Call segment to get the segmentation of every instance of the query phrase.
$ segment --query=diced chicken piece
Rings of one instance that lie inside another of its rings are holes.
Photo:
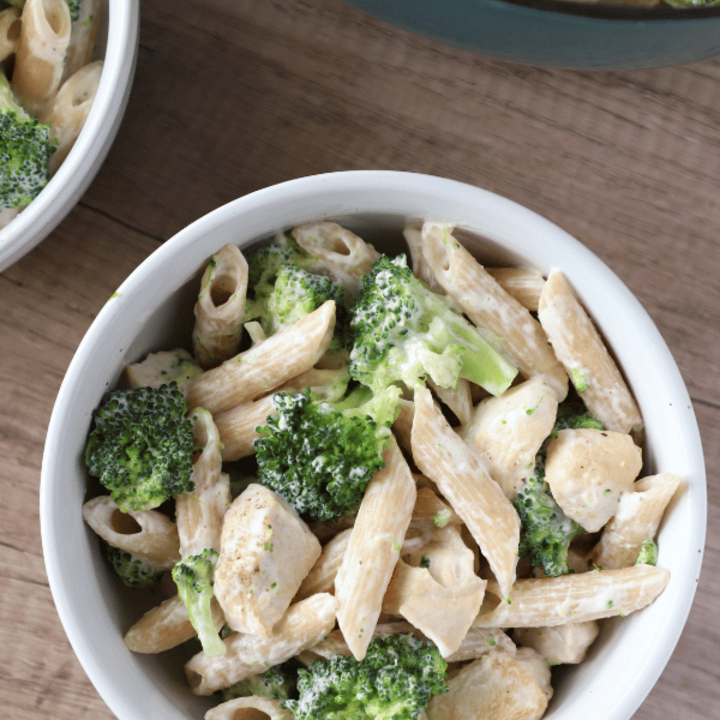
[[[223,526],[220,555],[214,577],[214,589],[229,626],[235,631],[267,637],[285,612],[301,584],[321,553],[320,543],[294,509],[279,495],[259,484],[252,484],[235,499],[226,514]]]
[[[599,630],[599,625],[597,621],[588,621],[550,627],[524,628],[519,628],[514,631],[513,638],[519,645],[536,650],[550,665],[561,664],[578,664],[584,659],[588,649],[597,637]]]

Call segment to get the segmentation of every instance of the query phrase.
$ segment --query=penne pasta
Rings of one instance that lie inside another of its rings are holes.
[[[458,378],[455,388],[443,387],[438,385],[428,378],[426,382],[427,386],[434,392],[440,401],[450,409],[461,424],[465,424],[469,422],[471,418],[473,410],[471,383],[467,380],[463,378]]]
[[[124,642],[130,651],[146,654],[157,654],[178,646],[198,635],[190,621],[186,606],[179,595],[175,595],[145,613],[127,632],[124,637]],[[214,599],[211,606],[216,629],[220,629],[224,623],[224,618],[218,602]]]
[[[335,581],[335,592],[338,604],[338,623],[353,654],[359,660],[363,659],[372,637],[382,606],[383,598],[398,558],[411,517],[416,495],[415,482],[401,451],[394,439],[385,453],[385,467],[375,474],[366,490],[351,533],[349,543]]]
[[[103,68],[103,62],[99,60],[83,66],[64,81],[55,95],[38,115],[40,122],[51,125],[50,136],[57,144],[55,152],[51,155],[48,167],[51,177],[56,172],[74,145],[86,121],[95,99]]]
[[[214,367],[236,354],[241,340],[246,300],[248,276],[248,263],[236,244],[227,244],[214,254],[208,263],[202,277],[200,293],[194,307],[195,322],[192,334],[193,352],[196,361],[204,368]]]
[[[482,609],[472,625],[477,627],[492,628],[514,628],[552,626],[595,620],[608,617],[627,615],[648,605],[658,597],[669,581],[669,572],[665,569],[647,565],[639,565],[621,569],[597,571],[551,577],[517,579],[507,600],[499,599],[506,594],[495,584],[489,583],[486,592],[486,598],[495,594],[497,603]]]
[[[635,563],[644,542],[655,537],[666,508],[681,484],[680,478],[674,475],[665,473],[644,478],[635,482],[631,491],[621,494],[614,517],[609,521],[603,530],[599,541],[590,554],[590,560],[603,570],[627,567]]]
[[[0,11],[0,62],[2,62],[16,52],[18,47],[21,29],[20,10],[15,7],[8,7]]]
[[[59,88],[64,68],[64,62],[70,40],[71,28],[70,12],[66,0],[27,0],[23,8],[21,18],[22,23],[19,41],[16,53],[12,81],[13,90],[21,105],[31,114],[36,115],[53,97]]]
[[[335,302],[327,301],[321,307],[305,316],[289,327],[277,333],[259,344],[192,379],[188,388],[187,398],[190,405],[204,407],[214,414],[221,413],[273,390],[288,380],[313,367],[326,350],[333,334],[335,323]]]
[[[555,356],[543,329],[526,308],[506,292],[470,253],[440,225],[429,224],[427,228],[423,225],[422,240],[423,254],[432,272],[441,286],[469,318],[519,369],[521,375],[527,379],[539,375],[544,376],[559,401],[565,398],[567,393],[567,378],[563,368]]]
[[[231,699],[222,703],[206,712],[203,720],[292,720],[294,713],[280,707],[280,700],[256,696],[250,696]]]
[[[537,312],[541,293],[545,284],[545,278],[538,270],[512,267],[485,267],[486,270],[507,293],[513,297],[524,307],[532,312]]]
[[[64,70],[64,79],[67,79],[92,60],[96,47],[98,31],[103,10],[102,0],[74,0],[77,7],[77,14],[72,16],[71,30]]]
[[[111,545],[143,558],[159,569],[171,569],[180,558],[178,532],[176,525],[165,515],[157,510],[132,511],[123,514],[110,496],[104,495],[91,499],[84,504],[82,509],[83,519],[98,535]]]
[[[621,432],[640,432],[643,422],[639,409],[626,383],[597,330],[561,272],[556,270],[549,275],[540,299],[538,316],[541,324],[548,336],[555,352],[590,413],[609,429]]]
[[[294,601],[303,599],[319,592],[332,592],[337,574],[349,544],[352,528],[348,528],[335,535],[323,548],[320,556],[300,585]]]
[[[209,695],[248,677],[261,673],[270,666],[277,665],[313,646],[321,640],[332,630],[336,620],[336,600],[331,594],[321,593],[296,603],[290,607],[269,637],[263,638],[241,633],[236,633],[225,639],[226,653],[221,656],[209,657],[200,652],[188,661],[185,666],[186,675],[194,694]]]
[[[175,497],[176,521],[180,543],[180,554],[184,558],[198,554],[205,548],[211,548],[219,552],[221,532],[225,513],[231,501],[228,475],[222,471],[221,445],[217,429],[209,412],[197,407],[190,415],[195,443],[201,449],[194,459],[191,479],[194,484],[194,490]]]
[[[520,527],[519,517],[500,487],[490,476],[484,462],[476,451],[461,438],[449,425],[427,390],[420,390],[415,393],[415,412],[412,434],[413,457],[420,471],[435,482],[440,492],[467,526],[490,565],[504,593],[509,593],[515,579]]]

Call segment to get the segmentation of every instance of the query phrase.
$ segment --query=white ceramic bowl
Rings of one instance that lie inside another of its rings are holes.
[[[513,202],[468,185],[424,175],[373,171],[329,174],[294,180],[256,192],[227,204],[192,224],[155,251],[123,284],[99,314],[78,349],[62,385],[49,426],[42,471],[41,494],[42,539],[50,585],[64,628],[83,667],[105,701],[120,720],[186,720],[202,718],[208,700],[195,697],[186,689],[182,667],[172,665],[172,656],[134,656],[122,644],[122,634],[139,616],[138,609],[128,605],[128,595],[111,576],[99,554],[97,538],[84,525],[80,514],[87,482],[81,454],[92,413],[104,392],[115,384],[123,367],[150,352],[187,341],[200,268],[211,254],[230,241],[244,247],[290,226],[312,220],[333,218],[382,248],[389,235],[397,241],[406,218],[422,218],[455,223],[479,234],[474,249],[485,261],[529,264],[545,272],[561,267],[600,327],[623,368],[643,412],[646,424],[645,472],[662,471],[676,473],[687,479],[687,489],[673,504],[659,534],[659,563],[673,573],[669,586],[652,606],[627,618],[608,621],[584,664],[561,672],[546,720],[628,720],[646,697],[673,651],[690,609],[700,569],[706,522],[706,490],[702,449],[690,400],[674,360],[652,321],[629,290],[597,257],[558,227]]]
[[[104,17],[99,31],[97,58],[105,61],[96,97],[85,124],[75,144],[58,170],[38,196],[12,221],[0,231],[0,272],[16,262],[48,236],[76,204],[95,176],[106,156],[115,137],[125,110],[134,74],[139,32],[139,0],[104,0]]]

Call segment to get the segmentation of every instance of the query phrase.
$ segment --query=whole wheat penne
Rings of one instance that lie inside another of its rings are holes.
[[[545,283],[545,279],[541,272],[534,269],[510,267],[485,267],[486,271],[492,276],[505,291],[531,312],[537,312],[541,293]]]
[[[267,393],[312,367],[326,350],[333,335],[335,324],[335,303],[331,299],[311,313],[257,345],[192,379],[188,388],[187,398],[190,405],[204,407],[214,414],[221,413]]]
[[[454,299],[468,317],[519,369],[521,375],[526,378],[543,375],[555,393],[559,401],[565,398],[567,391],[567,378],[550,345],[543,329],[526,308],[506,292],[484,268],[452,235],[448,236],[443,226],[425,223],[422,238],[424,255],[431,270],[448,295]]]
[[[321,554],[306,577],[304,578],[296,595],[294,601],[303,599],[319,592],[331,592],[335,584],[335,579],[350,541],[350,536],[353,528],[348,528],[335,535],[322,549]]]
[[[64,81],[55,95],[38,115],[40,122],[51,125],[50,136],[57,144],[55,152],[51,155],[48,165],[50,175],[54,175],[76,142],[91,110],[98,89],[103,67],[103,61],[99,60],[83,66]]]
[[[221,447],[219,434],[209,411],[198,407],[189,413],[196,447],[202,448],[193,460],[191,481],[195,484],[193,490],[175,497],[176,521],[180,543],[180,553],[183,558],[198,554],[205,548],[211,548],[219,552],[221,532],[225,513],[231,501],[229,482],[229,476],[222,471]]]
[[[452,429],[433,400],[429,390],[422,389],[415,392],[415,412],[412,433],[413,457],[420,471],[435,482],[440,492],[468,527],[490,565],[504,593],[509,593],[515,578],[519,540],[520,521],[516,511],[500,487],[492,478],[479,454]]]
[[[442,295],[446,295],[445,291],[438,281],[424,256],[422,236],[424,225],[420,228],[410,226],[406,226],[403,231],[403,235],[408,246],[412,270],[414,275],[424,282],[427,286],[435,292]],[[452,233],[453,228],[450,226],[444,226],[444,230],[448,234]],[[450,297],[448,299],[454,304],[454,302]]]
[[[143,615],[127,632],[124,637],[124,642],[130,651],[147,654],[156,654],[178,646],[198,635],[189,619],[187,608],[178,594],[167,599]],[[211,603],[211,607],[216,629],[220,629],[225,621],[218,602],[214,598]]]
[[[21,105],[35,116],[52,98],[59,88],[64,68],[64,61],[70,40],[71,28],[70,12],[66,0],[27,0],[21,14],[21,31],[15,59],[12,81],[13,90]]]
[[[576,297],[564,276],[558,269],[549,274],[540,299],[538,317],[551,342],[556,355],[574,384],[590,413],[604,424],[608,429],[623,432],[639,431],[644,423],[641,414],[631,392],[592,321]]]
[[[500,594],[505,594],[496,586],[489,582],[485,597],[497,593],[498,602],[494,607],[482,610],[473,623],[474,626],[507,628],[552,626],[578,622],[585,622],[613,616],[625,616],[652,603],[666,587],[671,574],[666,569],[648,565],[639,565],[621,569],[597,571],[551,577],[518,579],[514,585],[507,601],[499,599]]]
[[[426,382],[427,386],[431,388],[441,402],[451,410],[461,424],[465,424],[469,422],[471,418],[473,410],[471,383],[467,380],[463,378],[459,378],[454,388],[440,386],[429,379]]]
[[[364,658],[382,607],[383,598],[399,555],[411,517],[416,495],[416,486],[404,456],[393,438],[384,456],[386,466],[374,475],[364,494],[343,560],[335,580],[335,592],[338,603],[338,623],[353,654],[359,660]]]
[[[487,398],[476,407],[470,421],[460,431],[461,436],[481,453],[493,478],[501,487],[510,500],[514,501],[526,478],[534,473],[535,457],[543,442],[551,433],[557,414],[558,403],[554,393],[542,377],[536,377],[508,389],[502,396]]]
[[[410,526],[419,529],[424,528],[445,527],[449,525],[460,525],[462,521],[449,505],[442,500],[431,488],[418,486],[416,500],[412,515]]]
[[[615,515],[607,524],[603,530],[599,541],[590,554],[591,561],[604,570],[630,566],[634,564],[644,542],[655,537],[666,508],[682,481],[678,476],[664,473],[643,478],[635,482],[631,492],[621,494]]]
[[[248,263],[237,245],[230,243],[223,247],[210,258],[202,277],[200,291],[194,307],[195,322],[192,334],[193,352],[196,360],[204,368],[214,367],[236,354],[241,341],[246,299],[248,276]]]
[[[328,659],[337,654],[341,654],[347,657],[352,655],[351,651],[341,631],[338,629],[332,631],[320,642],[313,646],[312,651],[316,656]],[[378,623],[373,633],[373,638],[385,638],[393,635],[404,634],[411,634],[419,637],[423,637],[421,633],[409,623],[404,621],[396,621],[398,622]]]
[[[82,512],[85,522],[102,538],[111,545],[143,558],[159,569],[170,569],[180,558],[177,526],[164,514],[157,510],[131,511],[127,513],[122,513],[110,495],[102,495],[88,501],[83,505]]]
[[[223,656],[209,657],[200,652],[188,661],[185,666],[186,674],[193,692],[199,695],[209,695],[236,682],[265,671],[268,667],[282,663],[319,642],[332,630],[336,620],[336,599],[330,594],[320,593],[292,605],[274,629],[272,634],[266,638],[236,632],[224,640],[227,650]]]
[[[17,49],[19,41],[21,25],[20,19],[20,10],[15,7],[9,7],[0,11],[0,63],[15,53]]]
[[[549,682],[549,669],[545,666],[547,681],[541,685],[536,678],[535,669],[530,668],[515,655],[499,651],[488,653],[464,667],[448,680],[449,693],[432,696],[427,709],[427,716],[433,720],[501,720],[540,720],[548,705],[546,686]]]
[[[351,231],[333,222],[317,222],[303,225],[292,229],[292,236],[303,250],[320,260],[323,267],[336,283],[344,287],[351,300],[356,296],[360,286],[360,277],[368,272],[380,255],[373,247]]]
[[[71,31],[64,71],[64,79],[69,77],[91,61],[96,48],[98,29],[102,18],[103,8],[102,0],[76,0],[77,15],[72,17]]]
[[[205,713],[203,720],[292,720],[293,716],[292,711],[280,707],[280,700],[257,696],[249,696],[236,698],[226,701],[212,708]]]

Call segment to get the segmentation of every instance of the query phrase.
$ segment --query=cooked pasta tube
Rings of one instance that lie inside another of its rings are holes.
[[[437,527],[432,534],[431,541],[418,551],[422,558],[410,556],[412,566],[401,559],[397,564],[383,601],[382,611],[390,614],[401,615],[435,643],[445,658],[458,650],[480,607],[487,582],[474,574],[474,553],[463,543],[458,527],[451,525],[441,529]],[[417,566],[421,558],[428,566]]]
[[[508,594],[515,579],[520,528],[520,521],[516,511],[500,487],[492,478],[479,454],[452,429],[433,400],[429,390],[422,389],[415,392],[415,412],[412,433],[413,458],[421,472],[435,482],[440,492],[467,526],[488,562],[504,593]]]
[[[15,61],[12,79],[13,90],[21,105],[35,116],[52,98],[59,88],[64,68],[64,62],[70,40],[71,28],[70,12],[66,0],[27,0],[23,8],[21,16],[22,26]]]
[[[643,478],[634,483],[632,491],[619,495],[619,502],[614,516],[607,524],[603,530],[599,541],[590,554],[590,560],[604,570],[632,566],[636,560],[644,542],[655,537],[666,508],[682,481],[679,477],[671,474],[664,473]]]
[[[629,388],[594,324],[576,297],[561,271],[555,270],[550,273],[542,293],[539,305],[539,319],[552,344],[555,353],[567,372],[589,412],[609,429],[621,432],[639,431],[643,424],[642,416]]]
[[[466,378],[459,378],[454,388],[439,386],[430,379],[427,380],[427,386],[431,388],[441,402],[451,410],[461,424],[465,424],[469,422],[472,414],[473,408],[471,384]]]
[[[509,267],[485,267],[486,271],[492,276],[505,291],[531,312],[537,312],[541,293],[546,280],[540,271],[532,269]]]
[[[619,497],[630,490],[642,467],[642,453],[629,434],[589,428],[560,430],[548,444],[545,466],[545,477],[554,498],[568,517],[574,520],[588,532],[598,532],[620,508]]]
[[[319,592],[331,592],[334,588],[336,576],[341,564],[349,543],[352,528],[347,528],[339,533],[328,542],[323,548],[320,556],[302,582],[295,597],[295,601],[308,597]]]
[[[344,287],[351,301],[359,291],[361,275],[367,274],[380,255],[373,247],[349,230],[333,222],[316,222],[297,227],[292,230],[292,236],[303,250],[320,260],[323,266],[336,283]]]
[[[180,543],[180,554],[184,558],[198,554],[206,548],[211,548],[219,552],[223,519],[231,500],[228,474],[222,472],[222,463],[220,438],[210,412],[201,408],[195,408],[189,415],[196,447],[202,448],[193,459],[191,479],[194,485],[193,490],[175,497],[176,519]]]
[[[265,394],[314,366],[327,348],[333,335],[335,324],[335,302],[330,300],[292,325],[280,331],[259,344],[192,379],[188,388],[187,398],[190,405],[204,407],[214,414],[218,414]]]
[[[249,268],[245,257],[237,246],[231,243],[224,246],[209,260],[202,277],[199,295],[194,307],[195,320],[192,335],[194,357],[203,368],[214,367],[236,354],[241,341],[246,299]]]
[[[280,707],[280,700],[257,696],[249,696],[228,700],[212,708],[205,713],[204,720],[292,720],[293,712]]]
[[[441,528],[450,525],[460,525],[462,521],[449,505],[442,500],[438,496],[431,488],[418,486],[417,496],[410,523],[410,527],[417,528]]]
[[[360,661],[364,658],[380,614],[384,595],[398,559],[411,516],[416,496],[415,482],[402,452],[393,438],[385,454],[385,467],[376,473],[365,491],[350,537],[349,543],[335,581],[335,593],[338,604],[338,620],[340,628],[354,656]]]
[[[48,165],[50,176],[56,172],[74,145],[86,121],[95,99],[103,68],[103,62],[98,60],[82,67],[64,81],[55,95],[38,115],[40,122],[51,125],[50,136],[57,143],[55,152],[51,155]]]
[[[504,718],[515,720],[540,720],[548,705],[549,670],[546,665],[542,684],[538,683],[536,666],[530,667],[516,656],[501,651],[488,653],[464,667],[446,682],[450,692],[432,697],[428,705],[427,714],[433,720],[478,720],[479,718],[497,720]]]
[[[423,243],[422,238],[423,228],[419,228],[411,226],[406,226],[403,232],[404,237],[408,246],[412,270],[414,275],[424,282],[431,289],[435,292],[442,295],[446,295],[446,292],[437,279],[428,263],[423,251]],[[444,232],[448,235],[454,230],[451,226],[444,226]],[[455,307],[459,309],[452,298],[448,298]]]
[[[585,622],[613,616],[624,616],[647,606],[657,598],[667,585],[671,573],[665,569],[648,565],[639,565],[621,569],[596,571],[552,577],[518,579],[514,585],[509,597],[510,602],[500,599],[501,590],[493,583],[489,583],[486,592],[486,597],[496,595],[497,604],[482,610],[473,623],[475,627],[512,628],[550,626],[579,622]]]
[[[222,528],[219,559],[214,574],[214,591],[230,628],[245,633],[268,637],[287,609],[305,577],[321,554],[320,544],[292,506],[276,493],[262,485],[255,483],[248,486],[232,503],[225,516]]]
[[[16,52],[18,46],[21,28],[20,13],[19,9],[14,7],[10,7],[0,11],[0,63]]]
[[[313,646],[312,651],[316,656],[328,659],[335,655],[341,654],[348,658],[352,653],[341,631],[337,629],[331,632],[320,642]],[[384,623],[377,624],[373,633],[373,638],[385,638],[393,635],[402,634],[411,634],[419,637],[423,637],[421,633],[409,623],[404,621]]]
[[[544,441],[551,433],[557,414],[558,402],[553,392],[542,377],[536,377],[508,389],[502,396],[487,398],[477,406],[469,423],[460,430],[461,436],[478,450],[487,464],[491,476],[501,487],[510,500],[514,501],[526,478],[533,474],[536,455]]]
[[[83,505],[82,512],[85,522],[102,538],[111,545],[143,558],[159,569],[171,569],[180,558],[177,526],[164,514],[157,510],[131,511],[127,513],[122,513],[110,495],[102,495],[88,501]]]
[[[526,308],[505,291],[483,267],[451,234],[448,238],[444,226],[426,223],[422,232],[423,253],[431,270],[449,296],[453,298],[473,323],[488,336],[507,357],[518,366],[520,374],[527,379],[539,375],[544,376],[560,401],[566,397],[568,381],[565,371],[555,356],[543,329]]]
[[[68,78],[91,61],[96,47],[98,30],[103,10],[102,0],[76,0],[77,16],[72,17],[71,31],[64,71],[64,78]]]
[[[263,638],[241,633],[235,633],[224,640],[228,652],[221,656],[209,657],[200,652],[188,661],[185,666],[186,674],[193,692],[199,695],[209,695],[244,679],[263,672],[270,666],[282,663],[319,642],[333,629],[336,619],[336,599],[330,594],[320,593],[292,605],[274,629],[271,637]]]
[[[198,635],[190,621],[186,605],[179,596],[176,595],[167,599],[144,614],[127,632],[124,637],[124,642],[130,651],[147,654],[156,654],[176,647]],[[218,602],[214,598],[211,603],[212,614],[216,629],[220,629],[224,623],[224,618]]]
[[[518,628],[513,632],[513,640],[521,646],[533,648],[551,665],[562,664],[579,664],[585,657],[588,649],[597,637],[599,633],[599,623],[595,620],[548,627]]]

